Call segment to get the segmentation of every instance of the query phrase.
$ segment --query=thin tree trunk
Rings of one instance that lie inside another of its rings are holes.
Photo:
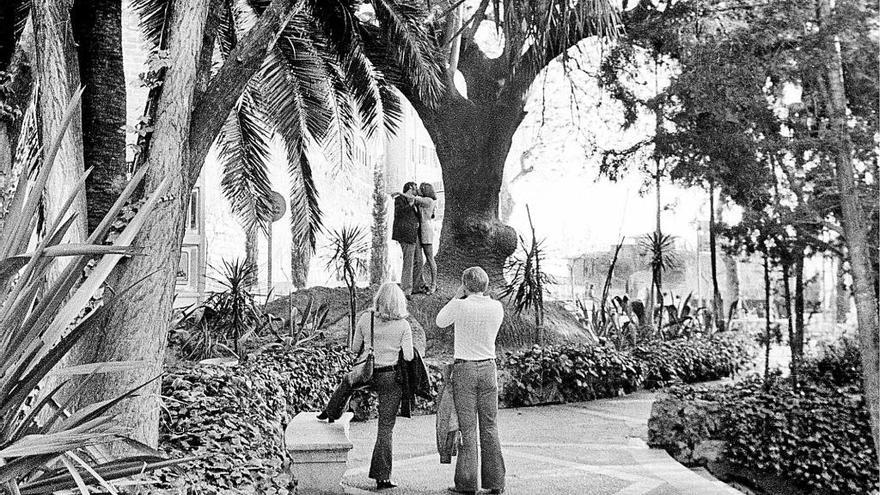
[[[770,352],[771,330],[771,301],[770,276],[768,256],[765,252],[763,255],[763,265],[765,305],[765,356],[764,379],[764,386],[765,390],[769,389],[769,364]]]
[[[307,243],[303,245],[291,245],[291,282],[294,287],[301,289],[307,286],[312,254],[311,248]]]
[[[723,301],[719,290],[717,272],[716,224],[715,213],[715,195],[714,182],[709,180],[709,207],[710,211],[709,234],[711,275],[713,290],[713,312],[715,319],[716,329],[719,331],[725,330]]]
[[[523,117],[522,107],[516,108],[493,105],[482,106],[452,94],[441,103],[436,111],[417,107],[424,123],[435,144],[442,171],[445,193],[445,211],[437,260],[440,278],[457,279],[465,268],[479,265],[487,271],[492,285],[500,285],[503,281],[503,267],[506,260],[517,248],[517,236],[513,229],[499,221],[499,197],[505,161],[511,144],[512,136]]]
[[[791,352],[791,360],[790,365],[792,386],[798,387],[798,380],[796,362],[795,339],[795,333],[792,308],[792,299],[790,287],[790,266],[787,262],[783,262],[782,267],[782,274],[784,301],[786,312],[790,354]]]
[[[43,143],[50,141],[62,132],[61,126],[65,108],[80,85],[79,69],[68,6],[61,2],[46,0],[35,0],[32,5],[36,58],[35,71],[39,89],[39,111]],[[78,180],[84,172],[81,110],[77,107],[69,126],[62,139],[61,146],[47,183],[44,204],[46,217],[50,221],[60,215],[60,208],[73,191]],[[86,237],[86,195],[79,192],[70,210],[78,215],[65,237],[67,242],[83,242]],[[58,276],[66,263],[58,260],[50,271],[50,277]]]
[[[847,105],[840,43],[838,39],[828,39],[825,64],[832,129],[836,136],[835,145],[836,174],[840,192],[842,212],[842,220],[852,268],[853,288],[856,304],[865,396],[871,419],[872,432],[876,451],[880,452],[880,330],[878,326],[878,308],[875,290],[875,274],[872,269],[871,254],[868,239],[868,224],[865,213],[860,208],[858,191],[856,187],[852,159],[852,146],[847,125]],[[830,0],[819,0],[819,10],[820,20],[823,24],[830,21],[832,10]]]
[[[794,325],[793,340],[790,345],[792,352],[792,373],[796,384],[800,373],[804,357],[803,352],[805,325],[804,318],[804,261],[802,248],[799,247],[795,261],[795,283],[794,306]]]
[[[836,323],[846,323],[850,309],[851,301],[851,295],[846,283],[846,271],[844,265],[845,259],[841,258],[837,260],[836,289]]]
[[[388,272],[387,249],[387,200],[384,162],[378,160],[373,169],[373,221],[371,229],[370,282],[370,286],[377,287],[387,279]]]
[[[94,170],[87,181],[88,226],[90,231],[98,225],[117,198],[125,184],[126,174],[125,151],[126,97],[122,50],[121,0],[77,0],[72,13],[75,32],[78,44],[79,68],[84,87],[82,110],[83,128],[89,130],[83,134],[84,148],[84,162]]]
[[[251,273],[246,283],[246,287],[250,289],[254,289],[258,287],[259,279],[258,275],[259,271],[258,245],[259,229],[257,226],[253,226],[246,234],[245,247],[245,263]]]

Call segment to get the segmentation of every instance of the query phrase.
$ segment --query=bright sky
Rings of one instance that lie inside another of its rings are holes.
[[[529,232],[525,206],[529,204],[539,237],[545,237],[550,256],[560,264],[564,258],[577,256],[586,251],[607,249],[622,236],[634,237],[654,230],[656,201],[653,187],[644,190],[645,174],[639,170],[639,162],[633,163],[616,183],[598,175],[602,150],[625,148],[653,134],[654,116],[646,113],[628,130],[621,130],[622,112],[619,105],[599,88],[592,76],[582,72],[574,74],[575,89],[567,82],[560,64],[555,64],[547,73],[546,92],[542,95],[543,75],[539,76],[527,106],[528,115],[514,137],[505,172],[515,204],[509,223],[522,233]],[[707,195],[699,189],[683,189],[665,181],[661,186],[663,207],[662,224],[664,232],[678,236],[685,245],[694,246],[696,239],[696,220],[708,218]],[[655,89],[655,78],[652,66],[639,73],[636,87],[647,93]],[[599,58],[598,47],[585,46],[582,66],[589,72]],[[657,77],[657,84],[661,90],[668,80],[661,69]],[[572,91],[575,95],[576,107],[572,105]]]

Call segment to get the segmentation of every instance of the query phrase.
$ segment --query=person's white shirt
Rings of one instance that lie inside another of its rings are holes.
[[[454,324],[454,359],[475,360],[496,359],[495,341],[503,319],[504,311],[501,303],[483,294],[471,294],[463,299],[452,299],[439,311],[436,317],[436,323],[438,327],[443,328]]]

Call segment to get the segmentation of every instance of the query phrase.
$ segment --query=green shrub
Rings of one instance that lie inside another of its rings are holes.
[[[165,484],[191,492],[209,494],[226,493],[231,489],[263,493],[292,493],[291,479],[284,468],[286,456],[282,443],[283,430],[290,417],[303,410],[318,410],[325,405],[340,376],[350,366],[351,356],[340,346],[326,346],[291,353],[280,350],[269,350],[235,366],[227,367],[182,364],[169,369],[163,378],[162,393],[166,399],[160,429],[160,445],[164,451],[172,454],[203,455],[202,459],[189,465],[184,475],[168,472],[161,475]]]
[[[676,382],[691,383],[714,380],[730,376],[741,370],[751,359],[753,351],[747,341],[737,335],[720,333],[711,338],[678,339],[641,345],[633,349],[632,353],[642,364],[644,384],[645,388],[659,388]]]
[[[535,346],[529,350],[508,354],[503,363],[509,377],[502,393],[502,401],[511,406],[531,405],[544,402],[588,400],[615,396],[633,391],[639,386],[641,379],[638,363],[627,354],[612,347],[593,346],[582,343],[545,347]]]
[[[822,383],[833,387],[861,384],[862,377],[861,360],[860,352],[856,342],[845,338],[835,343],[823,346],[821,355],[813,359],[809,359],[805,362],[803,370],[807,379],[817,383]]]
[[[665,445],[658,445],[657,438],[650,438],[651,445],[675,448],[674,444],[697,443],[691,436],[698,434],[726,441],[725,460],[746,468],[764,472],[785,478],[809,490],[824,493],[868,493],[878,488],[878,459],[874,448],[866,405],[858,387],[852,386],[834,388],[808,383],[794,392],[785,380],[774,379],[769,391],[764,392],[762,380],[756,378],[739,382],[731,386],[703,389],[688,387],[673,388],[668,391],[674,398],[692,403],[714,403],[713,411],[719,416],[712,423],[718,426],[710,431],[697,431],[684,428],[677,430],[676,439],[663,438]],[[696,408],[682,409],[685,414],[677,421],[682,425],[693,424],[685,417],[688,411],[697,412]]]
[[[645,344],[629,350],[620,350],[610,346],[594,346],[583,344],[569,344],[543,347],[535,346],[531,349],[508,354],[502,365],[509,377],[502,393],[502,400],[511,407],[559,401],[576,401],[612,397],[631,392],[643,386],[657,387],[676,382],[690,383],[717,379],[737,372],[749,358],[751,351],[741,338],[729,337],[714,338],[680,339]]]

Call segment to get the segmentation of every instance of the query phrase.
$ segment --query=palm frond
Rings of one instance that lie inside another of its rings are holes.
[[[266,92],[273,95],[272,115],[276,130],[284,141],[288,162],[288,170],[291,180],[290,202],[292,243],[297,246],[307,246],[313,251],[315,247],[316,237],[322,226],[322,214],[308,156],[308,149],[310,141],[310,129],[316,125],[325,126],[324,115],[314,115],[323,112],[316,107],[316,101],[307,102],[299,79],[291,74],[293,68],[291,62],[279,52],[272,52],[262,75]],[[321,120],[317,123],[309,124],[310,120]],[[325,123],[329,126],[330,119]]]
[[[159,50],[162,46],[163,40],[166,35],[168,23],[170,19],[171,0],[131,0],[131,7],[139,17],[139,28],[152,51]]]
[[[223,0],[220,5],[219,20],[217,27],[216,41],[221,55],[225,60],[237,44],[238,38],[236,28],[235,11],[234,0]]]
[[[258,81],[253,81],[248,86],[235,109],[231,113],[218,138],[220,147],[218,156],[223,172],[221,186],[224,196],[246,230],[258,225],[265,229],[273,214],[271,182],[267,171],[271,158],[270,146],[271,132],[266,123],[267,118],[264,109]]]
[[[421,2],[415,2],[411,0],[371,0],[379,22],[383,38],[393,59],[410,82],[414,92],[427,106],[432,107],[439,101],[443,91],[443,84],[440,74],[440,67],[438,54],[434,44],[426,29],[426,20],[428,12],[422,8]]]
[[[313,0],[310,10],[316,27],[323,35],[330,53],[338,53],[347,85],[350,89],[357,107],[359,116],[367,137],[372,137],[376,132],[382,112],[379,82],[384,78],[365,53],[359,27],[359,22],[350,6],[340,2],[326,2]]]

